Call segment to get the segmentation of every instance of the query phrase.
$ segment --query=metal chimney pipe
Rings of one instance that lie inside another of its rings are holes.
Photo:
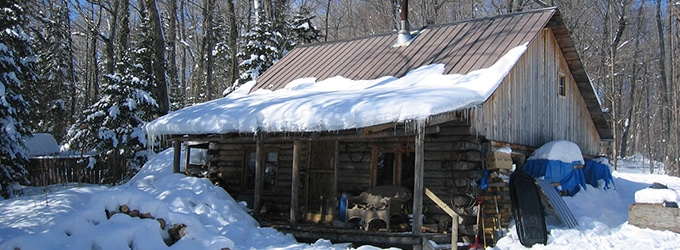
[[[400,28],[398,32],[397,45],[403,45],[408,43],[411,39],[410,30],[409,32],[408,11],[408,0],[402,0],[400,4]]]

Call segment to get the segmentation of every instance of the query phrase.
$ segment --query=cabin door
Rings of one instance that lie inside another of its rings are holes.
[[[317,223],[321,222],[326,223],[331,223],[337,210],[336,200],[337,180],[337,142],[333,141],[313,141],[309,143],[309,161],[305,186],[305,209],[306,207],[305,221]]]

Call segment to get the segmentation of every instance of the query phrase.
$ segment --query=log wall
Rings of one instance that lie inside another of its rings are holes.
[[[485,146],[481,138],[471,134],[469,123],[462,121],[454,121],[438,125],[437,133],[425,135],[424,149],[425,172],[424,179],[425,186],[452,206],[452,198],[456,195],[466,195],[466,191],[474,197],[476,191],[469,185],[464,187],[456,186],[456,179],[459,184],[468,184],[472,181],[481,178]],[[401,154],[413,154],[415,137],[411,136],[391,137],[375,139],[363,139],[358,135],[355,139],[339,141],[338,146],[338,161],[336,197],[332,197],[334,209],[333,213],[337,213],[337,200],[342,193],[357,195],[373,186],[375,172],[372,169],[372,162],[376,161],[374,154],[378,152]],[[249,201],[253,193],[253,188],[243,183],[248,154],[254,151],[255,143],[231,143],[224,141],[210,144],[210,152],[214,152],[211,161],[209,177],[217,184],[225,188],[234,198]],[[268,209],[281,213],[289,212],[293,154],[293,141],[288,142],[265,143],[266,151],[278,151],[278,174],[275,188],[263,190],[262,200]],[[313,190],[333,190],[331,180],[321,185],[307,186],[306,178],[316,168],[310,168],[308,156],[310,143],[302,143],[301,155],[301,187],[299,196],[302,216],[305,212],[306,193],[318,193]],[[448,218],[445,212],[437,207],[434,202],[426,198],[424,204],[427,218]],[[327,151],[329,147],[317,147]]]

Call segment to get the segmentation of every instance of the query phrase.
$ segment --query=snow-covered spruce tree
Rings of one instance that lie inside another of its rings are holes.
[[[243,38],[246,44],[243,51],[237,55],[243,60],[239,65],[239,78],[233,88],[249,81],[257,78],[283,56],[282,48],[288,47],[288,40],[283,37],[280,32],[271,29],[271,22],[267,21],[263,18],[260,18],[250,31],[245,34]]]
[[[291,20],[286,22],[285,30],[281,32],[272,29],[272,24],[261,17],[256,24],[249,32],[244,35],[244,39],[246,43],[243,51],[237,55],[243,60],[239,65],[239,78],[234,85],[224,91],[224,95],[229,93],[242,84],[257,78],[277,61],[296,46],[302,44],[318,41],[321,32],[313,25],[311,21],[314,17],[303,11],[295,15]]]
[[[311,20],[316,16],[311,15],[308,10],[302,9],[299,13],[294,15],[291,21],[287,22],[288,27],[289,31],[288,34],[289,40],[294,41],[293,46],[295,46],[307,43],[318,42],[321,37],[321,31],[315,27]]]
[[[106,86],[102,94],[102,98],[84,111],[84,117],[76,122],[69,131],[71,149],[77,148],[97,151],[100,155],[100,161],[107,165],[111,179],[107,183],[115,183],[134,174],[147,161],[147,154],[146,150],[147,142],[142,126],[147,122],[159,115],[160,111],[151,91],[153,84],[152,70],[153,54],[151,38],[148,34],[148,19],[144,19],[138,30],[140,30],[139,39],[131,42],[131,48],[116,65],[116,74],[106,76]]]
[[[35,20],[32,34],[35,51],[37,55],[37,66],[38,81],[36,87],[27,89],[28,95],[37,96],[41,98],[34,98],[35,103],[31,103],[32,109],[32,124],[35,124],[35,131],[51,133],[60,143],[65,135],[69,125],[72,121],[70,116],[74,109],[72,100],[76,79],[74,68],[72,42],[70,35],[70,23],[67,3],[57,1],[48,3],[46,10],[33,14]]]
[[[30,135],[30,126],[26,123],[30,112],[28,103],[22,95],[22,89],[32,85],[37,80],[34,71],[34,61],[28,38],[24,31],[25,25],[24,9],[20,1],[10,0],[2,0],[0,4],[0,127],[2,135],[0,139],[0,194],[7,199],[11,194],[11,185],[25,181],[27,172],[23,165],[27,162],[22,137]]]

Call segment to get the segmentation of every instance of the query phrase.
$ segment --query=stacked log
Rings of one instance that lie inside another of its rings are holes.
[[[155,220],[158,222],[161,229],[167,232],[168,237],[163,239],[167,246],[171,246],[174,244],[186,235],[185,228],[186,230],[186,225],[182,224],[174,224],[168,227],[166,220],[162,218],[155,218],[152,214],[147,212],[143,213],[136,209],[132,209],[127,205],[120,205],[117,211],[110,211],[106,208],[105,211],[108,220],[109,219],[116,214],[124,214],[129,216],[138,218],[143,219],[150,219]]]

